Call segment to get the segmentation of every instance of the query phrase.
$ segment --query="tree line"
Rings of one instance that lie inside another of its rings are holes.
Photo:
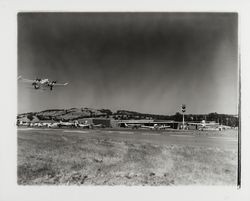
[[[74,117],[74,120],[82,118],[101,117],[111,118],[120,120],[139,119],[152,119],[157,121],[172,120],[180,122],[182,121],[183,116],[182,114],[178,112],[173,115],[166,115],[146,114],[132,111],[120,110],[114,113],[111,110],[107,109],[101,109],[103,110],[98,110],[102,113],[100,114],[95,114],[95,112],[91,112],[90,115],[79,115],[78,117]],[[215,112],[214,113],[204,114],[185,114],[185,121],[194,122],[201,122],[202,120],[209,121],[213,121],[220,124],[229,126],[234,127],[238,127],[239,125],[239,120],[238,116],[225,114],[219,114]],[[53,120],[57,121],[62,120],[66,120],[61,117],[61,115],[57,116],[49,115],[45,115],[34,113],[27,113],[26,115],[29,120],[32,121],[35,115],[39,120]]]

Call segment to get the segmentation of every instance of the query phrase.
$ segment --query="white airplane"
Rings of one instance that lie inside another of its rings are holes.
[[[161,125],[157,127],[159,128],[157,129],[161,129],[159,130],[169,128],[171,127],[166,125]]]
[[[53,86],[65,86],[69,84],[67,83],[57,83],[57,81],[49,81],[49,79],[43,79],[37,78],[34,80],[33,80],[22,78],[22,76],[20,76],[19,75],[18,80],[28,83],[32,83],[31,84],[34,88],[34,89],[38,90],[36,89],[44,89],[49,88],[51,91],[53,88]]]
[[[204,126],[217,125],[219,125],[219,123],[217,123],[214,121],[208,121],[202,120],[200,124]]]
[[[43,123],[37,122],[33,124],[33,126],[38,127],[42,127],[44,125],[42,124]]]
[[[153,124],[155,125],[150,126],[152,125],[142,125],[141,128],[151,129],[149,130],[157,129],[157,124]]]
[[[60,123],[56,122],[54,123],[52,123],[48,125],[48,128],[57,128]]]
[[[77,127],[77,123],[76,122],[72,123],[70,122],[66,122],[60,121],[58,125],[58,127],[65,127],[63,126],[68,127]]]
[[[102,124],[89,124],[86,120],[84,123],[80,123],[77,121],[75,121],[76,127],[85,128],[89,128],[87,129],[94,128],[101,128],[102,126]]]
[[[88,124],[86,120],[84,123],[77,123],[79,122],[76,123],[77,127],[84,128],[89,128],[87,129],[91,128],[91,124]]]
[[[141,128],[144,128],[154,130],[159,130],[163,129],[170,128],[170,126],[162,125],[161,125],[157,123],[153,124],[152,126],[150,125],[142,125]]]
[[[31,125],[27,122],[24,122],[20,121],[18,124],[18,126],[28,126]]]
[[[138,123],[129,123],[121,122],[120,125],[120,127],[131,128],[135,129],[142,128],[154,130],[154,129],[157,130],[169,128],[171,127],[167,125],[165,125],[165,122],[149,123],[142,122]]]
[[[196,125],[198,129],[198,130],[202,130],[210,128],[214,128],[219,127],[219,123],[213,122],[207,122],[204,120],[203,120],[199,123],[191,122],[187,122],[188,125]]]

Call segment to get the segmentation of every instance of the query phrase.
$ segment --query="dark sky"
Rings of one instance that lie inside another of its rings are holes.
[[[33,79],[37,77],[46,78],[60,82],[69,82],[69,86],[56,88],[52,91],[38,91],[28,88],[26,84],[18,82],[18,112],[38,111],[51,108],[91,107],[96,108],[108,108],[114,111],[118,109],[134,110],[141,112],[161,114],[173,114],[180,110],[180,104],[187,104],[187,113],[207,113],[212,112],[237,114],[237,91],[238,83],[237,74],[238,70],[237,63],[237,15],[233,13],[19,13],[18,18],[18,74],[26,78]]]

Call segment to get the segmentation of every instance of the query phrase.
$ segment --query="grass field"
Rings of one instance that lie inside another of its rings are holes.
[[[142,143],[127,141],[122,141],[109,138],[85,137],[81,134],[70,135],[69,133],[63,135],[50,133],[42,135],[38,132],[18,134],[18,167],[17,171],[18,177],[18,184],[27,185],[52,185],[56,184],[71,185],[236,185],[237,157],[237,150],[212,147],[199,147],[175,145],[160,145],[142,142]]]

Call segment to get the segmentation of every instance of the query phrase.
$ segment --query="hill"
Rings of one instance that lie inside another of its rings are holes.
[[[78,120],[84,118],[112,118],[118,120],[141,119],[153,119],[157,121],[167,120],[182,121],[182,114],[178,112],[173,115],[163,115],[153,114],[141,113],[134,111],[122,110],[118,110],[114,113],[108,109],[98,109],[88,108],[83,108],[58,109],[45,110],[40,112],[32,112],[20,114],[16,117],[20,121],[26,122],[49,121],[71,121]],[[238,116],[234,115],[222,114],[215,113],[203,114],[185,114],[185,121],[197,122],[201,122],[203,120],[209,121],[213,121],[217,122],[221,124],[235,127],[239,126],[239,121]]]
[[[46,110],[39,112],[32,112],[20,114],[17,117],[18,120],[28,122],[30,121],[33,122],[44,120],[64,121],[71,121],[83,118],[100,117],[106,117],[109,113],[110,115],[110,110],[102,109],[99,110],[90,108],[72,108],[70,109],[54,109]]]

